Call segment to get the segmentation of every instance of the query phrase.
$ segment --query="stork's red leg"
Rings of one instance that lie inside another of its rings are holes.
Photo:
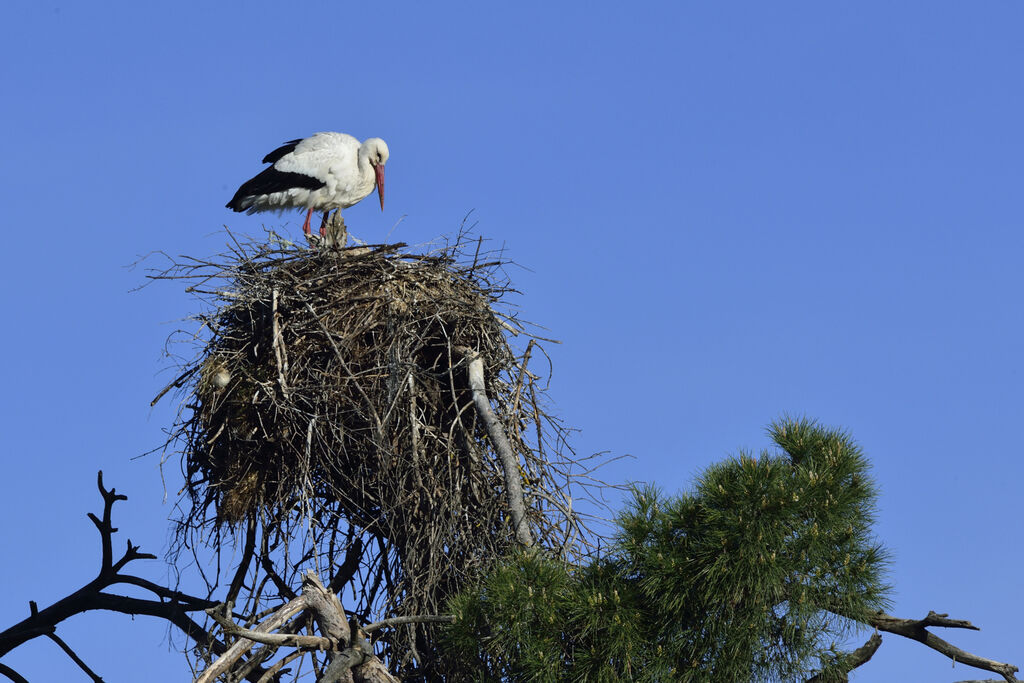
[[[309,209],[303,225],[303,231],[307,236],[311,234],[310,222],[313,209]]]
[[[325,211],[323,215],[322,223],[321,224],[319,233],[321,237],[326,237],[326,225],[328,221],[328,218],[330,211]]]

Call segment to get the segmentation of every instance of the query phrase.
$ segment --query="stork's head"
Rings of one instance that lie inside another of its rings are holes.
[[[369,138],[362,145],[361,151],[365,150],[366,155],[369,162],[374,169],[375,173],[375,185],[377,189],[380,202],[381,210],[383,210],[384,200],[384,196],[385,165],[389,157],[389,150],[387,145],[381,138]]]

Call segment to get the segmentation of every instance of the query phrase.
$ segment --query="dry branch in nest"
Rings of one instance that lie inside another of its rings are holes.
[[[543,352],[501,297],[510,292],[500,260],[479,254],[479,242],[462,239],[427,254],[411,254],[400,245],[310,250],[272,239],[270,243],[235,243],[230,253],[211,261],[179,260],[155,278],[187,280],[209,309],[197,318],[209,332],[196,357],[186,362],[176,383],[186,400],[169,442],[181,452],[185,483],[178,547],[220,543],[225,535],[246,533],[243,562],[232,583],[231,598],[245,586],[254,588],[249,607],[256,614],[273,588],[279,593],[296,584],[303,565],[324,573],[335,591],[353,579],[361,588],[356,605],[345,606],[366,618],[440,613],[448,596],[517,544],[538,545],[564,555],[579,551],[581,527],[568,493],[576,464],[564,441],[564,429],[544,411],[541,381],[528,365]],[[399,672],[416,673],[418,651],[429,647],[428,626],[413,623],[385,635],[386,657]],[[526,341],[517,352],[509,337]]]

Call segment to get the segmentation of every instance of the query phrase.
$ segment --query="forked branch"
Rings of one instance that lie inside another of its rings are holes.
[[[96,578],[70,594],[40,611],[34,601],[30,601],[30,616],[0,633],[0,656],[39,636],[49,636],[92,680],[101,680],[66,643],[55,635],[57,625],[69,617],[91,610],[107,610],[133,615],[148,615],[164,619],[177,626],[191,639],[215,652],[224,650],[223,644],[210,637],[203,628],[189,617],[188,613],[201,610],[211,606],[214,602],[182,593],[139,577],[120,573],[131,562],[141,559],[155,559],[154,555],[143,552],[129,540],[124,554],[117,560],[113,559],[113,535],[117,530],[112,523],[113,504],[128,498],[112,489],[108,489],[103,485],[102,470],[97,476],[97,485],[104,502],[103,515],[87,514],[101,535],[101,563]],[[130,584],[149,591],[159,599],[146,599],[107,593],[105,589],[121,583]],[[15,681],[25,680],[8,667],[1,667],[0,673]]]
[[[276,648],[291,647],[300,653],[304,651],[324,651],[330,661],[319,678],[319,683],[332,683],[351,680],[362,681],[398,682],[375,656],[363,630],[354,620],[348,621],[337,595],[328,590],[313,572],[309,570],[304,577],[302,594],[281,607],[255,628],[244,628],[232,621],[230,605],[222,604],[206,611],[220,625],[226,635],[237,638],[236,642],[214,662],[196,679],[196,683],[210,683],[236,668],[236,664],[254,644],[259,643]],[[306,635],[284,630],[295,627],[305,621],[300,615],[304,612],[311,615],[317,624],[322,635]],[[281,661],[294,659],[297,654],[291,653]],[[268,672],[279,670],[276,663]]]
[[[940,614],[930,611],[926,617],[918,620],[897,618],[880,612],[868,621],[873,626],[882,631],[889,632],[918,641],[948,657],[955,662],[999,674],[1009,683],[1017,682],[1015,674],[1019,669],[1014,665],[1000,662],[973,654],[955,646],[930,632],[927,628],[933,626],[974,630],[981,630],[966,620],[949,619],[947,614]]]

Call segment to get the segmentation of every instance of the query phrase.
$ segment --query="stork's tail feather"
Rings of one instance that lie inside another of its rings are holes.
[[[245,211],[251,205],[251,197],[243,196],[240,190],[225,206],[230,209],[237,212]]]

